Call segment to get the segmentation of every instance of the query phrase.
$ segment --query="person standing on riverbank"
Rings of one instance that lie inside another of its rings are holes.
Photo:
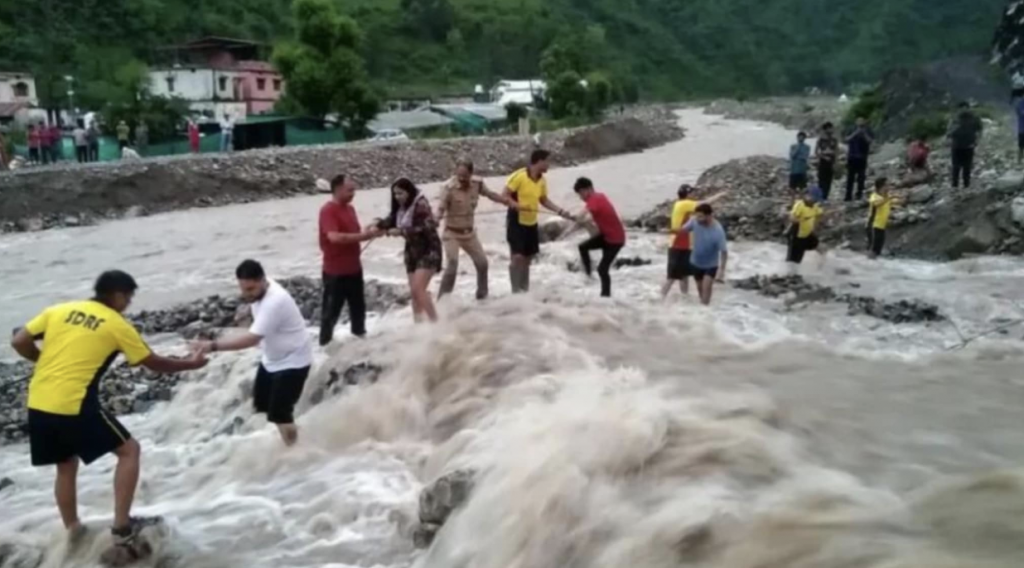
[[[76,157],[78,163],[85,163],[89,161],[88,152],[88,145],[87,134],[81,123],[78,123],[72,134],[76,149]]]
[[[34,125],[29,123],[27,131],[28,157],[29,164],[36,165],[41,163],[42,156],[41,155],[41,131]]]
[[[110,452],[118,457],[114,473],[114,518],[111,530],[115,547],[123,548],[129,557],[136,558],[141,554],[138,541],[140,526],[130,515],[139,476],[141,447],[120,422],[101,407],[99,394],[101,377],[119,354],[123,354],[130,366],[141,365],[158,373],[175,373],[202,368],[208,362],[200,352],[186,359],[167,358],[154,354],[133,326],[122,315],[132,301],[137,285],[132,276],[120,271],[109,271],[100,275],[94,286],[95,295],[92,300],[68,302],[49,307],[15,332],[11,345],[18,354],[36,365],[28,389],[28,430],[32,464],[36,467],[56,465],[55,496],[63,523],[73,540],[85,530],[78,516],[76,487],[79,462],[88,465]],[[41,349],[35,344],[42,339]]]
[[[805,195],[794,204],[790,214],[791,225],[788,232],[789,243],[788,248],[787,261],[794,268],[801,264],[807,251],[819,250],[819,240],[816,234],[819,219],[823,216],[824,212],[820,204],[822,198],[820,188],[811,188]]]
[[[1014,108],[1016,118],[1017,130],[1018,160],[1019,165],[1024,159],[1024,93],[1018,93],[1015,99]]]
[[[533,258],[539,253],[539,207],[543,206],[568,220],[573,220],[570,214],[552,202],[548,196],[547,182],[544,176],[548,172],[550,152],[539,149],[532,152],[528,166],[513,173],[506,182],[505,197],[517,204],[517,208],[510,208],[507,221],[507,240],[510,248],[511,258],[509,271],[512,290],[513,294],[529,292],[530,284],[530,269]]]
[[[964,189],[970,188],[976,147],[983,130],[983,125],[980,119],[970,108],[970,104],[965,101],[958,105],[958,114],[951,122],[947,136],[951,145],[952,188],[958,189],[962,180]]]
[[[869,197],[869,203],[870,209],[866,229],[867,233],[868,253],[869,257],[875,259],[883,253],[887,228],[892,208],[896,203],[895,199],[890,193],[890,187],[887,178],[882,177],[875,180],[875,189]]]
[[[688,295],[688,280],[692,274],[690,260],[692,249],[692,243],[691,234],[682,229],[695,213],[698,206],[702,203],[712,204],[725,196],[728,192],[720,192],[701,201],[691,198],[695,190],[690,184],[682,184],[677,192],[677,200],[673,205],[670,217],[670,225],[669,230],[671,234],[668,253],[667,268],[667,278],[662,287],[662,299],[667,298],[673,284],[678,282],[680,290],[683,295]]]
[[[127,123],[122,119],[117,126],[116,131],[119,148],[119,153],[123,153],[124,149],[129,146],[130,129]]]
[[[63,158],[63,129],[55,122],[48,127],[48,133],[49,151],[51,163],[56,163]]]
[[[253,389],[255,413],[266,414],[268,421],[276,426],[285,445],[293,446],[298,438],[298,429],[294,422],[294,407],[300,398],[313,361],[312,344],[307,331],[305,319],[291,294],[276,282],[268,278],[260,263],[250,259],[242,262],[236,269],[236,276],[243,300],[251,304],[252,323],[248,331],[222,339],[194,342],[191,347],[200,354],[224,351],[240,351],[261,345],[262,354]]]
[[[583,271],[590,278],[592,274],[591,250],[602,250],[602,256],[597,269],[601,284],[601,297],[611,297],[611,283],[610,270],[615,259],[626,243],[625,229],[617,212],[605,194],[596,191],[591,180],[582,176],[575,182],[574,189],[584,204],[599,233],[579,245],[579,249]],[[576,222],[582,223],[587,220],[581,216]]]
[[[322,206],[319,215],[319,243],[323,258],[322,274],[323,286],[319,340],[321,347],[332,342],[334,330],[343,308],[348,304],[351,333],[358,337],[364,337],[366,333],[365,322],[366,318],[365,285],[361,261],[361,243],[372,240],[382,234],[375,227],[362,231],[353,203],[356,187],[352,179],[343,175],[338,175],[331,180],[332,199]]]
[[[145,121],[140,121],[135,130],[135,143],[138,153],[142,156],[146,156],[148,152],[149,136],[149,130]]]
[[[193,119],[189,119],[187,126],[188,139],[189,139],[190,152],[195,154],[200,152],[200,132],[198,126]]]
[[[700,300],[703,305],[709,305],[712,298],[714,281],[725,283],[725,273],[727,262],[727,240],[725,230],[718,221],[714,219],[712,206],[706,203],[701,203],[696,209],[694,218],[689,220],[682,230],[692,235],[694,243],[691,259],[692,273],[697,283]]]
[[[828,202],[835,176],[835,165],[839,147],[838,140],[835,135],[833,122],[826,122],[822,127],[822,131],[815,148],[815,155],[818,161],[817,170],[818,184],[822,191],[823,200]]]
[[[478,237],[475,227],[475,213],[481,196],[512,208],[516,207],[515,202],[508,198],[488,189],[482,179],[474,176],[474,163],[469,160],[462,160],[456,166],[456,174],[443,185],[438,211],[438,222],[444,222],[442,239],[446,264],[439,291],[439,298],[452,292],[457,278],[460,249],[466,252],[475,266],[477,277],[476,298],[481,301],[488,296],[489,290],[488,273],[489,265],[486,253]]]
[[[97,126],[95,122],[91,122],[86,131],[86,135],[88,146],[88,162],[99,162],[99,142],[100,134]]]
[[[854,131],[847,139],[848,151],[846,189],[845,201],[854,201],[854,184],[857,186],[856,199],[862,199],[865,190],[868,162],[874,137],[864,117],[857,117]]]
[[[789,186],[791,191],[805,191],[807,187],[808,181],[809,161],[811,153],[811,149],[806,142],[807,134],[801,131],[797,136],[797,142],[790,147],[789,153],[790,169]]]

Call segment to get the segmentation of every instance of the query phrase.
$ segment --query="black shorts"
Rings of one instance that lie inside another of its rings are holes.
[[[673,281],[679,281],[684,280],[693,273],[691,271],[690,259],[691,251],[672,248],[668,252],[667,279]]]
[[[294,408],[300,397],[310,370],[309,366],[298,369],[288,369],[272,373],[266,370],[261,363],[258,370],[254,387],[254,406],[257,413],[265,413],[269,422],[276,424],[294,424]]]
[[[1024,150],[1024,133],[1019,133],[1018,136],[1018,147],[1020,150]]]
[[[787,258],[787,262],[801,264],[806,252],[818,249],[819,241],[816,235],[812,234],[804,238],[799,238],[795,236],[797,232],[793,232],[790,237]]]
[[[527,226],[519,223],[518,218],[518,212],[510,209],[507,221],[507,239],[512,255],[535,256],[540,252],[540,246],[539,229],[538,225]]]
[[[870,227],[867,229],[868,247],[875,255],[881,255],[885,244],[886,230]]]
[[[77,456],[83,462],[88,465],[103,456],[114,451],[131,439],[131,435],[117,419],[95,405],[84,407],[79,415],[59,415],[31,409],[28,412],[28,421],[31,459],[34,466],[52,465],[65,462]]]
[[[806,189],[808,184],[808,174],[804,173],[805,174],[790,174],[789,183],[790,189]]]
[[[717,278],[718,267],[708,268],[704,268],[692,267],[691,270],[694,278],[698,283],[706,277],[713,279]]]

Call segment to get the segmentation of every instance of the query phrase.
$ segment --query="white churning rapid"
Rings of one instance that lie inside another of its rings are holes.
[[[286,451],[271,428],[248,407],[256,354],[222,355],[183,383],[173,401],[124,420],[143,445],[143,474],[135,512],[166,517],[167,530],[149,567],[222,567],[623,568],[1006,568],[1024,566],[1024,477],[1017,468],[1024,462],[1024,353],[1018,340],[980,339],[961,351],[945,349],[1008,318],[1020,318],[1024,265],[1019,259],[981,258],[946,264],[891,260],[874,263],[841,251],[820,268],[807,266],[811,280],[886,299],[919,298],[935,303],[957,324],[895,325],[846,313],[843,306],[820,304],[792,311],[750,292],[721,287],[711,309],[678,299],[665,305],[656,299],[663,268],[664,237],[632,233],[624,255],[653,259],[655,264],[613,272],[615,299],[600,300],[596,286],[565,269],[576,253],[572,240],[545,246],[529,297],[508,297],[502,218],[489,203],[480,218],[492,266],[493,299],[480,305],[471,299],[472,265],[467,261],[455,297],[443,304],[440,325],[414,327],[406,309],[373,320],[368,341],[344,340],[322,352],[300,407],[301,445]],[[277,276],[317,273],[315,218],[322,196],[165,214],[90,227],[2,237],[0,321],[8,330],[48,303],[84,295],[95,273],[114,266],[135,274],[141,285],[137,307],[158,307],[230,289],[233,268],[242,257],[257,257]],[[685,110],[687,139],[655,150],[551,172],[552,198],[578,208],[570,184],[577,175],[592,177],[628,218],[672,196],[675,187],[717,162],[754,153],[783,154],[792,134],[776,127],[724,120]],[[45,552],[44,566],[92,566],[104,539],[67,559],[51,490],[53,472],[30,468],[27,445],[0,447],[0,473],[16,482],[0,494],[0,551]],[[467,504],[446,523],[429,552],[414,552],[410,537],[422,485],[454,469],[474,469],[477,484]],[[80,470],[80,510],[88,523],[100,530],[110,522],[112,458]],[[310,395],[326,384],[328,369],[365,361],[388,367],[379,382],[312,405]],[[730,279],[780,271],[784,252],[779,243],[735,243]],[[400,243],[381,240],[366,250],[369,276],[401,280]],[[359,193],[356,206],[364,222],[385,212],[386,191]]]

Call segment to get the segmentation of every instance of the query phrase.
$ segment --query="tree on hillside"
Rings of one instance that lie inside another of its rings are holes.
[[[133,131],[140,122],[145,122],[149,131],[149,142],[158,142],[173,139],[182,123],[188,115],[188,103],[183,99],[154,96],[150,94],[148,83],[148,69],[139,60],[130,60],[113,71],[108,80],[103,81],[99,80],[91,81],[83,85],[82,99],[92,108],[102,109],[101,115],[109,130],[124,120]]]
[[[591,26],[583,32],[567,32],[558,36],[541,55],[540,67],[543,75],[548,84],[547,96],[550,113],[556,118],[575,116],[597,117],[615,100],[622,100],[622,89],[614,88],[615,82],[608,71],[600,69],[607,49],[603,28],[596,26]]]
[[[293,7],[296,33],[294,39],[277,45],[271,59],[286,81],[286,96],[292,105],[315,117],[323,118],[335,112],[350,132],[361,133],[367,124],[378,112],[380,103],[369,83],[363,61],[358,52],[362,37],[355,20],[338,14],[330,0],[295,0]]]

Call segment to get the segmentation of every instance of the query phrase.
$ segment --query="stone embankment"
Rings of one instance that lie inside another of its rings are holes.
[[[54,227],[88,225],[107,219],[138,216],[173,210],[266,200],[317,193],[317,179],[328,179],[342,173],[353,177],[360,187],[381,187],[402,176],[422,184],[450,177],[455,160],[463,157],[473,159],[481,175],[502,175],[522,165],[539,142],[532,137],[494,136],[443,140],[407,141],[382,144],[365,142],[327,146],[275,148],[227,154],[210,154],[95,164],[66,164],[0,173],[0,232],[31,231]],[[540,134],[539,145],[553,152],[553,164],[563,166],[612,155],[642,151],[683,137],[676,115],[664,107],[636,107],[625,115],[598,125]]]

